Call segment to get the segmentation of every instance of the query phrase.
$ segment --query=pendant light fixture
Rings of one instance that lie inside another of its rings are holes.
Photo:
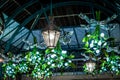
[[[42,35],[47,47],[50,48],[54,48],[56,45],[58,41],[60,35],[60,31],[58,27],[55,25],[53,21],[54,21],[54,17],[52,15],[52,0],[51,2],[51,16],[49,18],[48,24],[42,31]]]
[[[94,71],[96,64],[93,60],[89,59],[91,60],[86,61],[86,67],[87,71],[91,73],[92,72]]]
[[[47,27],[43,29],[42,32],[43,37],[46,44],[48,48],[54,48],[56,45],[58,41],[60,34],[60,30],[59,30],[57,26],[56,28],[56,26],[53,22],[54,18],[52,17],[50,17],[50,23],[46,26]]]
[[[94,70],[96,66],[96,62],[94,61],[93,61],[92,57],[93,59],[92,55],[93,56],[90,52],[89,54],[89,58],[90,56],[89,60],[87,60],[85,64],[86,66],[86,70],[90,73],[92,73]]]

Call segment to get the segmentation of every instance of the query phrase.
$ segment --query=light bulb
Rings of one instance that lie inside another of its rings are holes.
[[[52,33],[50,33],[50,39],[53,40],[54,38],[54,34]]]
[[[95,68],[95,65],[97,65],[93,62],[90,61],[86,63],[87,70],[90,72],[93,72]]]

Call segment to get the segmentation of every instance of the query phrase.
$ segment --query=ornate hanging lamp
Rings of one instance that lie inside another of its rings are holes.
[[[50,21],[48,25],[42,30],[42,34],[45,42],[48,48],[54,48],[56,45],[58,41],[60,35],[60,31],[58,27],[53,23],[54,19],[52,15],[49,19]]]
[[[94,71],[96,65],[95,60],[94,62],[91,58],[90,60],[86,61],[86,65],[85,63],[87,71],[91,73],[92,72]]]

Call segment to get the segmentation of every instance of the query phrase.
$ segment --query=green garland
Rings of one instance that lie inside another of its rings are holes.
[[[38,50],[35,46],[34,49],[31,51],[27,52],[25,57],[23,57],[25,61],[21,61],[20,63],[15,63],[11,61],[7,62],[9,63],[5,63],[3,64],[3,68],[4,78],[5,78],[9,76],[9,77],[16,78],[14,77],[18,74],[25,74],[35,77],[33,78],[37,78],[41,79],[44,78],[44,79],[48,78],[53,75],[53,70],[59,68],[65,68],[71,66],[72,62],[71,59],[75,57],[72,55],[67,55],[67,52],[62,50],[60,44],[58,43],[56,48],[52,49],[47,49],[44,51],[38,51]]]
[[[106,38],[104,33],[100,33],[100,29],[99,25],[98,25],[95,30],[92,34],[88,33],[86,35],[83,39],[84,40],[82,40],[84,44],[85,42],[85,45],[83,49],[87,50],[86,51],[85,53],[90,53],[96,56],[99,56],[101,53],[101,49],[107,47],[108,45],[106,41],[107,41],[107,38]]]
[[[85,37],[84,36],[83,41],[85,44],[84,48],[83,48],[87,54],[92,55],[92,58],[96,59],[96,63],[98,63],[100,64],[97,64],[96,69],[91,73],[93,74],[97,74],[95,73],[101,72],[99,73],[108,72],[118,74],[120,74],[120,56],[116,54],[115,53],[114,51],[108,52],[107,53],[107,49],[110,47],[109,44],[110,46],[109,42],[114,40],[112,39],[114,38],[107,38],[104,33],[100,33],[100,26],[98,25],[95,30],[92,34],[87,33]],[[87,67],[85,63],[83,67],[85,72],[88,73],[89,73],[89,70],[88,72]],[[100,60],[98,59],[99,57],[100,59]]]
[[[117,75],[120,74],[120,56],[115,54],[113,51],[109,53],[107,53],[106,51],[105,56],[103,60],[101,60],[101,66],[100,64],[101,68],[100,71],[99,69],[100,73],[105,72],[109,72]]]
[[[93,33],[89,34],[91,33],[87,33],[83,39],[83,41],[85,44],[86,45],[82,48],[86,51],[84,52],[90,55],[90,58],[94,58],[95,61],[96,59],[96,64],[98,65],[94,66],[97,68],[92,72],[91,73],[93,74],[107,72],[119,74],[120,72],[120,56],[114,53],[116,52],[113,51],[107,52],[107,49],[109,49],[111,41],[113,42],[115,40],[112,38],[107,38],[104,33],[100,33],[100,25],[96,25],[96,27]],[[100,20],[100,11],[96,12],[96,18],[99,22]],[[90,72],[87,70],[87,66],[85,63],[83,67],[85,72],[88,73]]]

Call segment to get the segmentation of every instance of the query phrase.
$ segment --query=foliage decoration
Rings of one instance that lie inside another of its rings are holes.
[[[19,73],[24,73],[28,72],[29,68],[27,63],[23,62],[18,64],[18,69]]]
[[[100,73],[105,72],[109,72],[114,74],[115,72],[116,75],[120,74],[120,56],[116,54],[112,51],[113,52],[107,53],[106,51],[105,56],[106,57],[102,60],[100,61],[102,62],[100,66],[101,66]]]
[[[17,68],[16,64],[12,63],[7,63],[3,65],[4,69],[3,68],[4,72],[4,78],[6,78],[8,76],[14,78],[15,78],[15,76],[17,73]]]
[[[85,45],[83,49],[87,50],[86,51],[85,53],[90,53],[96,55],[94,56],[99,56],[101,53],[101,49],[107,47],[108,45],[107,41],[106,43],[107,38],[106,38],[104,33],[100,33],[100,29],[99,31],[100,27],[98,25],[95,30],[92,34],[87,33],[85,37],[83,39],[83,43],[84,41]]]
[[[18,55],[16,56],[11,53],[8,53],[8,57],[4,56],[5,60],[4,58],[4,62],[2,67],[3,67],[4,78],[9,77],[7,76],[14,78],[15,78],[15,76],[19,73],[24,73],[28,72],[28,66],[25,61],[25,57],[24,59],[21,55]],[[3,55],[2,54],[2,56],[3,56]]]
[[[33,50],[33,51],[28,53],[25,58],[26,58],[29,65],[30,66],[32,66],[30,67],[34,69],[30,72],[33,74],[30,74],[34,77],[44,78],[48,77],[52,75],[52,70],[54,70],[56,68],[64,68],[68,66],[70,66],[71,62],[71,59],[75,57],[72,55],[68,56],[66,51],[62,51],[61,46],[60,48],[60,44],[58,44],[56,48],[52,49],[46,49],[44,53],[44,51],[38,52],[36,48],[36,46]]]
[[[114,42],[114,38],[108,38],[107,35],[106,37],[104,33],[100,33],[100,28],[102,26],[98,24],[93,32],[94,33],[87,33],[83,39],[83,41],[85,44],[83,48],[86,51],[84,52],[88,54],[85,55],[89,55],[90,58],[88,59],[92,59],[91,60],[96,62],[97,63],[96,68],[93,72],[90,73],[94,74],[100,72],[100,73],[105,72],[109,72],[119,74],[120,72],[120,58],[118,54],[111,49],[112,50],[107,50],[110,49],[111,43],[112,41],[112,43]],[[83,67],[85,72],[89,73],[87,69],[87,65],[85,64]],[[99,22],[100,19],[100,13],[98,12],[96,14],[97,16],[96,17]]]
[[[22,59],[22,61],[18,63],[17,63],[11,60],[10,60],[6,63],[3,64],[3,69],[5,78],[9,76],[9,77],[16,78],[14,77],[18,74],[27,74],[34,77],[34,78],[38,78],[40,79],[44,78],[44,79],[48,78],[53,75],[53,73],[54,69],[59,68],[66,68],[72,65],[73,65],[71,59],[75,57],[72,55],[67,55],[67,51],[63,51],[61,48],[59,41],[57,45],[54,49],[47,49],[44,51],[39,51],[36,46],[33,49],[33,50],[26,52],[24,57],[20,59]],[[12,59],[12,56],[11,57]]]

